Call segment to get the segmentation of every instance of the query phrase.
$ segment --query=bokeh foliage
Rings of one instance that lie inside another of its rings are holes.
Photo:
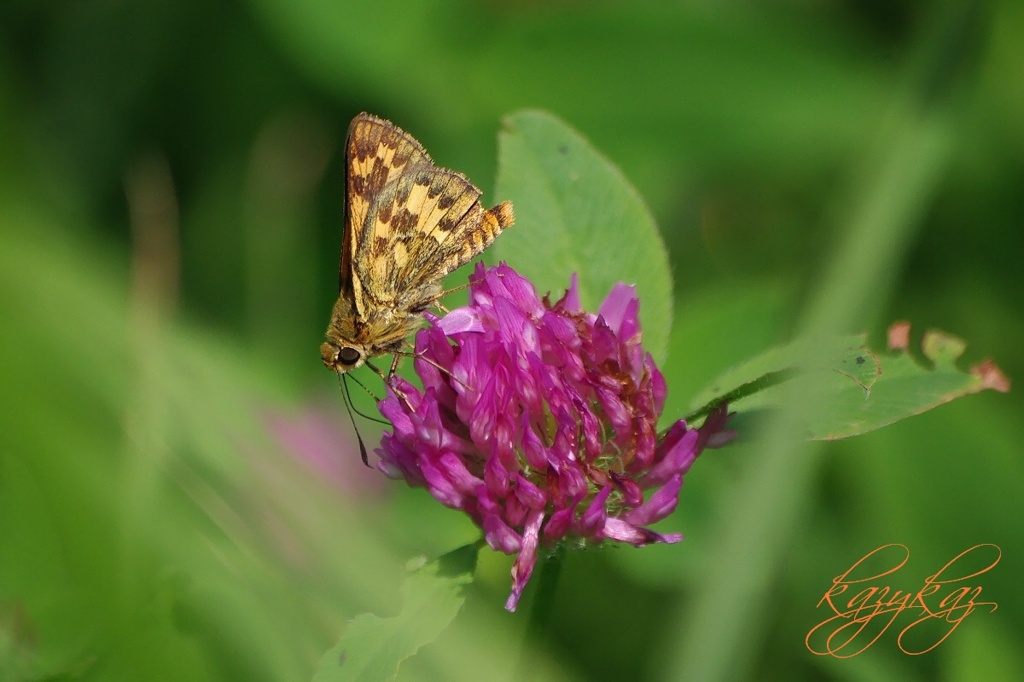
[[[349,619],[364,611],[393,615],[405,561],[419,554],[437,556],[474,539],[475,529],[419,492],[390,485],[359,465],[334,382],[315,353],[335,290],[342,201],[341,140],[354,113],[373,110],[417,135],[438,162],[466,173],[491,197],[500,117],[520,108],[547,108],[583,132],[640,190],[661,228],[673,271],[676,304],[666,369],[675,414],[716,374],[819,320],[878,339],[892,318],[942,328],[968,340],[967,362],[993,356],[1011,378],[1024,376],[1020,225],[1024,211],[1024,7],[1013,0],[970,2],[692,3],[356,2],[301,0],[38,3],[14,0],[0,6],[0,467],[0,679],[306,680]],[[1020,396],[983,393],[864,437],[770,459],[763,437],[702,457],[688,476],[679,511],[662,525],[688,535],[682,546],[571,554],[564,569],[551,640],[537,654],[551,679],[902,679],[1021,679],[1024,607],[1015,578],[1024,576]],[[905,588],[971,545],[990,541],[1003,548],[1003,562],[979,582],[1000,610],[975,615],[933,654],[910,659],[885,639],[864,655],[844,661],[814,657],[802,645],[806,631],[825,616],[814,607],[833,576],[870,550],[893,541],[912,550]],[[510,560],[484,551],[467,606],[451,630],[402,668],[400,679],[475,679],[514,667],[523,619],[502,612]],[[780,521],[752,545],[724,546],[721,539],[766,519]],[[700,634],[729,631],[728,663]],[[860,228],[879,231],[845,262]],[[370,444],[377,436],[364,420],[361,435]]]

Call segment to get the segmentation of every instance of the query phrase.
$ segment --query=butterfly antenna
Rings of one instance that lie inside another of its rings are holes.
[[[341,388],[351,425],[356,436],[362,462],[365,466],[369,467],[367,452],[363,440],[359,431],[353,415],[354,409],[348,390],[347,383],[344,379],[344,374],[338,373],[339,383]]]
[[[354,376],[347,374],[342,375],[347,380],[343,382],[343,388],[352,410],[361,417],[371,421],[389,426],[392,424],[389,421],[366,414],[360,411],[355,407],[350,395],[348,392],[347,379],[350,378],[358,385],[369,395],[373,398],[376,403],[381,401],[361,382]]]

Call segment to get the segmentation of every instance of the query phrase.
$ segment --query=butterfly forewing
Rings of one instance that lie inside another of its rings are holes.
[[[358,249],[358,244],[367,226],[371,205],[383,189],[413,167],[433,167],[429,156],[418,141],[389,122],[369,114],[363,113],[356,117],[350,125],[346,142],[346,191],[345,236],[339,273],[339,290],[343,290],[351,270],[351,262]]]

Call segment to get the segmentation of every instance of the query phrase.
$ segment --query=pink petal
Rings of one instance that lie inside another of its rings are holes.
[[[476,309],[467,306],[452,310],[447,314],[437,323],[437,327],[448,336],[461,333],[480,333],[485,331],[484,326]]]
[[[649,498],[645,503],[638,507],[622,514],[622,520],[638,526],[645,526],[660,520],[666,517],[673,512],[677,505],[682,483],[682,475],[676,474]]]
[[[531,514],[526,523],[523,536],[522,548],[511,570],[512,584],[512,589],[505,606],[506,610],[512,612],[516,610],[523,591],[532,574],[536,562],[539,543],[539,532],[544,516],[543,511],[536,511]]]
[[[660,534],[648,529],[637,527],[617,518],[609,518],[606,523],[601,535],[606,538],[628,543],[638,547],[657,542],[670,544],[678,542],[684,538],[681,534]]]
[[[623,321],[630,315],[630,307],[633,306],[632,314],[635,320],[637,296],[635,287],[620,282],[615,285],[599,308],[599,314],[617,335],[622,326]]]
[[[493,549],[510,555],[520,551],[522,544],[520,537],[497,515],[486,515],[483,520],[483,528],[487,544]]]
[[[660,485],[669,480],[673,475],[686,473],[699,453],[697,447],[699,435],[697,430],[687,429],[685,422],[681,420],[671,426],[656,455],[657,462],[640,481],[643,487],[648,488]]]

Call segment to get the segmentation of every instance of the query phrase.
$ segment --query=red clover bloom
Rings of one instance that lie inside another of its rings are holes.
[[[690,429],[682,419],[672,425],[659,443],[656,425],[666,397],[666,381],[642,346],[635,288],[616,284],[596,315],[581,310],[575,277],[563,298],[553,304],[538,297],[533,285],[505,264],[486,270],[479,264],[471,279],[470,304],[439,318],[428,314],[428,325],[417,333],[415,369],[424,384],[423,392],[398,376],[379,409],[394,427],[380,442],[378,468],[388,475],[428,489],[439,502],[468,514],[484,531],[486,542],[495,550],[518,555],[512,570],[512,591],[505,608],[514,611],[537,560],[538,549],[566,539],[597,542],[609,539],[637,545],[680,542],[682,535],[657,533],[646,527],[668,516],[676,506],[684,474],[704,447],[722,445],[732,436],[725,428],[728,417],[724,406],[709,416],[701,429]]]

